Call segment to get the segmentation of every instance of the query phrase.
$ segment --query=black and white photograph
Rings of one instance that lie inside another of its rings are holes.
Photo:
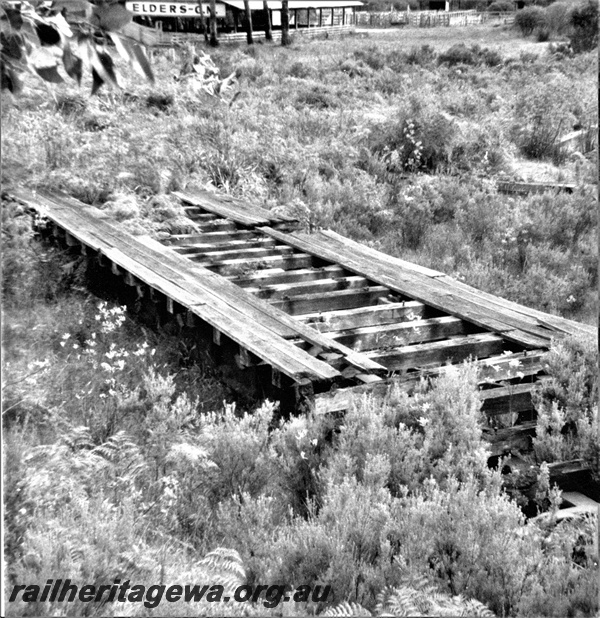
[[[2,617],[362,617],[600,618],[600,422],[598,410],[599,344],[598,54],[599,0],[0,0],[2,492]]]

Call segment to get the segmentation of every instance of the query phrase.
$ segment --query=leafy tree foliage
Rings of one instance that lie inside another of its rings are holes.
[[[599,14],[598,3],[593,0],[587,0],[587,2],[582,3],[574,7],[570,16],[570,22],[573,32],[570,38],[571,46],[576,53],[592,50],[598,45],[598,25]]]
[[[93,3],[86,0],[54,0],[49,7],[47,2],[25,0],[16,5],[4,1],[0,4],[2,89],[18,94],[22,89],[20,74],[30,72],[40,77],[46,82],[58,84],[64,82],[62,71],[81,84],[84,68],[92,74],[92,95],[104,84],[119,86],[119,75],[114,61],[109,51],[109,45],[114,45],[119,55],[128,62],[132,68],[150,81],[154,80],[153,73],[143,48],[136,40],[136,28],[125,30],[133,16],[121,3],[114,1],[97,0]]]

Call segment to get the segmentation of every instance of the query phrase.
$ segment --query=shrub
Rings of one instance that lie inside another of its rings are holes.
[[[420,47],[413,47],[406,53],[405,58],[406,62],[411,65],[426,66],[434,60],[436,56],[435,50],[429,45],[425,44]]]
[[[506,13],[514,11],[514,3],[507,0],[498,0],[491,3],[488,7],[488,12],[499,13]]]
[[[386,59],[383,53],[376,47],[372,46],[364,50],[359,50],[354,52],[354,57],[359,61],[363,61],[366,65],[375,70],[381,70],[386,64]]]
[[[582,3],[574,7],[570,16],[570,22],[572,29],[572,33],[570,37],[570,41],[574,52],[578,53],[593,50],[598,44],[598,23],[599,15],[598,2],[595,0],[587,0],[587,2]]]
[[[598,350],[593,341],[589,339],[571,337],[553,344],[548,360],[546,370],[550,376],[550,380],[544,383],[535,391],[534,400],[538,413],[538,424],[537,437],[533,440],[536,457],[540,460],[549,462],[584,457],[590,462],[596,474],[600,474],[600,447],[597,441],[598,424],[597,387]]]
[[[453,66],[461,64],[470,65],[475,65],[478,61],[477,57],[473,50],[468,48],[462,43],[453,46],[446,51],[440,54],[438,58],[438,64],[446,64],[449,66]]]
[[[535,33],[536,39],[539,42],[547,42],[550,37],[551,32],[548,26],[541,26],[536,29]]]
[[[547,26],[552,34],[556,36],[564,35],[568,32],[570,25],[570,20],[572,5],[572,3],[564,2],[555,2],[546,8],[546,20]]]
[[[296,103],[298,108],[305,107],[310,107],[316,109],[325,109],[339,107],[339,101],[334,94],[331,93],[327,87],[319,84],[315,84],[307,88],[302,88],[299,92],[296,98]]]
[[[515,17],[515,25],[525,37],[531,34],[537,29],[546,25],[546,13],[541,7],[535,6],[529,6],[519,11],[518,11]]]
[[[313,71],[311,66],[303,62],[298,61],[293,63],[290,67],[287,74],[291,77],[295,77],[299,79],[305,79],[308,77],[310,77]]]

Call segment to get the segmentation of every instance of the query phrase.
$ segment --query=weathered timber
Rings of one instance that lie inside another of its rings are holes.
[[[380,326],[406,320],[421,319],[434,316],[439,312],[417,301],[406,301],[397,303],[383,304],[344,310],[319,312],[297,316],[300,320],[312,326],[322,332],[342,332],[350,329],[373,326]]]
[[[231,232],[235,232],[237,228],[234,222],[227,219],[215,219],[214,221],[210,221],[202,223],[195,223],[194,228],[199,232],[205,233],[209,233],[219,231]]]
[[[493,358],[487,359],[479,364],[479,375],[480,383],[496,383],[500,381],[519,379],[534,376],[544,371],[544,363],[547,352],[540,350],[529,350],[522,353],[508,354]]]
[[[596,125],[582,129],[578,129],[563,136],[557,140],[557,146],[562,149],[568,152],[579,151],[585,153],[589,152],[597,148],[598,140],[598,126]]]
[[[262,319],[288,330],[287,335],[280,331],[280,336],[289,339],[298,336],[313,345],[339,353],[347,363],[365,371],[385,372],[385,367],[361,354],[354,351],[311,328],[295,320],[286,314],[274,308],[267,302],[241,290],[238,286],[202,267],[196,267],[196,263],[189,262],[195,266],[191,269],[196,275],[212,280],[216,277],[220,280],[219,292],[226,295],[227,300],[240,309],[253,314],[255,308],[261,311]],[[179,258],[181,257],[170,249],[151,239],[146,239],[146,243],[163,250],[163,256],[169,254]],[[291,335],[290,331],[295,331]]]
[[[233,221],[242,225],[250,226],[279,224],[284,223],[297,223],[295,218],[273,213],[269,210],[242,202],[229,196],[221,195],[217,196],[205,191],[187,189],[186,191],[172,193],[183,201]]]
[[[454,336],[467,334],[471,325],[460,319],[452,316],[441,317],[422,320],[417,320],[400,323],[351,329],[334,335],[336,340],[358,351],[392,347],[404,346],[414,343],[420,343]]]
[[[338,309],[358,307],[369,305],[376,301],[378,298],[389,295],[390,291],[384,286],[373,286],[365,289],[353,290],[342,290],[329,292],[325,292],[320,294],[306,294],[292,297],[292,298],[273,301],[272,306],[276,307],[291,315],[297,315],[330,309]]]
[[[341,277],[351,274],[339,266],[335,265],[330,266],[306,268],[300,268],[286,271],[281,268],[260,270],[244,276],[231,276],[231,280],[237,285],[244,287],[258,287],[279,284],[286,284],[299,283],[321,279]]]
[[[334,383],[361,385],[327,394],[325,409],[339,406],[344,394],[357,394],[359,387],[374,393],[387,386],[386,374],[401,372],[400,382],[408,391],[422,378],[446,372],[445,362],[457,363],[468,357],[478,357],[484,411],[494,424],[503,423],[502,414],[531,411],[531,386],[518,380],[538,381],[544,370],[544,355],[552,338],[568,333],[589,335],[592,328],[523,307],[466,286],[441,273],[393,258],[327,231],[310,234],[280,232],[295,227],[293,220],[278,219],[270,212],[208,194],[186,209],[195,223],[189,226],[197,231],[167,237],[162,244],[145,236],[135,238],[119,230],[117,225],[104,213],[65,196],[46,196],[58,215],[54,220],[57,236],[72,246],[79,245],[90,257],[96,256],[142,296],[154,296],[181,326],[211,326],[221,359],[232,359],[240,370],[263,364],[270,365],[272,382],[290,389],[289,382],[281,382],[282,374],[312,390],[325,391]],[[526,444],[524,430],[501,440],[496,429],[493,453],[507,452]],[[74,230],[90,235],[85,244]],[[517,420],[532,418],[525,414]]]
[[[266,246],[252,247],[248,248],[244,247],[228,249],[218,248],[214,250],[205,250],[186,254],[187,258],[196,261],[221,264],[233,260],[240,260],[247,261],[260,259],[268,257],[278,256],[282,257],[286,256],[290,256],[294,253],[294,249],[286,245],[279,245],[275,244]]]
[[[532,410],[533,406],[531,394],[536,385],[531,383],[527,384],[516,384],[483,390],[480,393],[483,403],[482,410],[488,417],[510,413],[516,414]]]
[[[351,289],[364,288],[368,287],[368,282],[364,277],[358,276],[351,276],[332,279],[319,279],[302,282],[265,285],[258,287],[246,288],[247,292],[254,294],[261,298],[273,300],[280,299],[284,297],[292,297],[308,293],[312,294],[345,289]]]
[[[290,254],[288,255],[275,255],[253,258],[242,258],[217,261],[204,260],[196,263],[222,275],[235,274],[242,274],[265,268],[273,268],[278,267],[290,270],[310,267],[313,262],[313,256],[303,253]]]
[[[597,327],[542,312],[476,289],[461,282],[448,278],[458,293],[472,298],[476,296],[480,302],[494,310],[505,312],[509,318],[515,313],[522,319],[524,318],[550,331],[551,336],[559,338],[565,334],[577,336],[597,336]],[[446,280],[445,276],[442,280]]]
[[[488,333],[465,336],[454,337],[444,340],[400,347],[389,350],[376,350],[364,353],[366,356],[385,366],[390,370],[396,371],[422,367],[428,365],[442,365],[447,362],[460,362],[470,357],[483,358],[503,352],[503,340],[500,336]]]
[[[186,259],[174,253],[167,255],[164,247],[158,243],[155,250],[148,238],[145,243],[117,229],[103,212],[79,203],[50,196],[18,191],[16,196],[71,233],[81,242],[101,253],[148,285],[164,293],[208,323],[294,380],[313,379],[331,379],[339,375],[335,369],[293,346],[281,337],[281,333],[295,335],[298,331],[275,321],[266,314],[261,314],[256,304],[262,302],[209,272],[202,282],[195,268],[192,272]],[[224,298],[222,284],[228,284],[233,287],[231,300]],[[244,306],[245,295],[251,301],[254,311],[246,313],[248,306]],[[268,304],[262,303],[269,314],[271,310]],[[278,333],[265,326],[277,327]]]
[[[531,445],[532,439],[536,434],[537,421],[530,421],[512,427],[495,429],[484,427],[482,436],[485,441],[489,443],[490,456],[502,456],[512,452],[526,452],[531,450]]]
[[[509,194],[517,194],[521,195],[536,194],[541,194],[547,192],[552,192],[557,193],[561,192],[572,193],[575,189],[577,185],[573,184],[559,183],[552,183],[530,182],[531,183],[512,181],[501,181],[497,183],[497,188],[498,192]]]
[[[236,240],[251,239],[256,238],[256,233],[251,230],[218,230],[201,233],[181,234],[173,234],[163,240],[163,244],[180,246],[184,247],[191,244],[200,243],[222,243],[226,244],[231,241]]]
[[[527,347],[548,347],[552,338],[568,333],[581,333],[590,334],[595,329],[582,324],[534,311],[529,308],[486,294],[441,274],[425,274],[409,266],[401,260],[382,254],[329,231],[322,231],[308,235],[296,232],[284,235],[288,243],[305,252],[329,260],[335,259],[341,266],[388,287],[393,290],[494,332],[501,333],[505,339]],[[278,231],[266,228],[264,232],[274,238],[283,240]]]
[[[181,208],[183,208],[187,216],[195,221],[201,222],[212,221],[216,220],[220,218],[218,215],[211,213],[206,213],[200,208],[196,206],[191,206],[185,205]]]
[[[152,265],[158,272],[163,271],[177,280],[188,289],[196,289],[206,305],[214,299],[218,303],[217,310],[231,313],[241,320],[243,316],[245,322],[254,323],[285,339],[299,336],[315,345],[340,353],[347,363],[363,371],[385,372],[385,368],[376,362],[328,338],[317,331],[296,321],[284,313],[273,308],[266,302],[246,293],[234,284],[210,271],[184,258],[171,249],[148,237],[132,237],[121,232],[107,220],[105,213],[62,195],[57,196],[60,202],[46,193],[44,198],[60,211],[62,201],[69,206],[65,222],[68,227],[69,216],[82,210],[99,224],[103,223],[102,237],[116,237],[127,246],[128,253],[139,256],[140,262]],[[322,361],[317,361],[322,373],[315,372],[315,379],[331,379],[340,374]],[[229,337],[243,345],[236,337],[225,331]],[[214,312],[209,312],[208,308],[204,310],[214,320]],[[249,347],[259,358],[265,357]],[[201,317],[196,306],[194,312]],[[19,198],[26,199],[21,191]],[[284,368],[281,372],[290,375]],[[270,345],[267,338],[265,345]],[[150,253],[141,249],[149,249]]]
[[[241,239],[221,239],[210,242],[198,242],[175,246],[174,249],[182,255],[188,255],[192,257],[196,254],[203,255],[211,253],[218,252],[225,250],[244,249],[267,247],[273,247],[277,244],[275,240],[262,237],[247,240]]]
[[[415,386],[423,379],[435,378],[448,372],[456,370],[456,366],[451,365],[432,366],[398,376],[393,377],[372,387],[356,386],[332,390],[328,392],[319,394],[315,399],[315,409],[317,413],[322,414],[333,412],[338,412],[348,409],[353,399],[365,395],[381,398],[387,397],[391,389],[398,388],[410,394]],[[505,375],[513,377],[514,366],[509,363],[516,361],[523,363],[524,368],[528,366],[526,360],[531,353],[531,359],[537,359],[537,368],[541,368],[542,354],[537,352],[508,354],[472,361],[479,371],[479,385],[488,385],[487,371],[497,367],[498,380],[503,380]]]

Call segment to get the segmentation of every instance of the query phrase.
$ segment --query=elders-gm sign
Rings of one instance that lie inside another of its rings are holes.
[[[144,2],[126,2],[126,9],[137,15],[145,15],[171,17],[194,17],[201,15],[201,8],[198,4],[194,3]],[[225,17],[225,4],[216,3],[216,13],[217,17]],[[202,10],[205,16],[209,16],[209,6],[203,2],[202,5]]]

